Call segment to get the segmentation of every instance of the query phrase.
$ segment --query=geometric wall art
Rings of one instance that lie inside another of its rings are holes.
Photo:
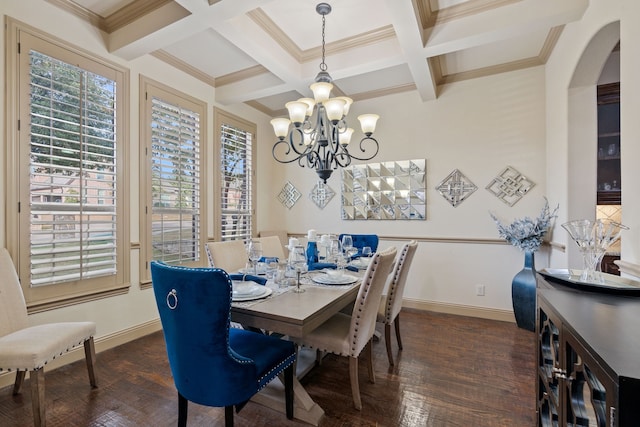
[[[413,160],[380,162],[354,165],[342,169],[342,219],[349,220],[426,220],[426,159],[415,159]]]
[[[515,169],[509,166],[508,166],[487,185],[486,189],[506,204],[510,206],[514,205],[536,185],[534,183]]]
[[[477,190],[477,186],[471,182],[468,178],[457,169],[456,169],[437,185],[436,190],[454,207],[456,207],[473,193]]]
[[[323,181],[319,180],[310,193],[309,196],[314,203],[322,210],[330,200],[334,197],[335,193],[327,183],[326,185]]]
[[[278,200],[285,206],[289,209],[295,204],[302,194],[298,191],[294,185],[287,181],[287,182],[283,188],[280,192],[278,196]]]

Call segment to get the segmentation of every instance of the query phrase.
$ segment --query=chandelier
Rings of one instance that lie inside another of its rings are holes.
[[[348,126],[345,119],[353,102],[353,99],[344,96],[330,97],[333,86],[325,61],[325,16],[331,12],[331,6],[326,3],[319,3],[316,7],[316,12],[322,16],[322,61],[319,66],[320,70],[310,87],[314,98],[303,98],[285,104],[290,118],[276,118],[271,121],[277,140],[272,149],[273,158],[280,163],[297,162],[302,167],[314,168],[320,179],[325,183],[335,169],[350,165],[352,159],[363,160],[370,160],[378,153],[379,147],[377,140],[372,137],[379,116],[375,114],[365,114],[358,116],[364,136],[360,141],[356,150],[359,156],[355,155],[348,150],[354,130]]]

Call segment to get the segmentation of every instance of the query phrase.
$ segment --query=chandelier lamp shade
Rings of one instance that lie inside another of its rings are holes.
[[[301,166],[315,169],[320,179],[325,183],[335,169],[351,165],[351,160],[370,160],[379,152],[379,144],[373,136],[379,116],[375,114],[365,114],[358,116],[363,136],[356,148],[350,145],[354,129],[347,126],[346,117],[354,100],[345,96],[331,97],[331,92],[334,86],[325,61],[325,16],[331,12],[331,6],[326,3],[319,3],[316,7],[316,12],[322,16],[322,59],[320,70],[310,87],[314,98],[302,98],[285,104],[290,118],[276,118],[271,121],[277,140],[272,149],[273,158],[280,163],[289,163],[296,162]]]

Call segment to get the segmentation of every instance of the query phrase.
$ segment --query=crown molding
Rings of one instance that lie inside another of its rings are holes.
[[[209,75],[199,70],[187,63],[179,59],[167,52],[163,50],[157,50],[150,53],[150,55],[155,57],[179,70],[184,72],[209,85],[215,87],[216,80]]]
[[[472,0],[445,8],[432,11],[430,8],[430,0],[419,0],[416,8],[419,12],[419,16],[422,28],[425,30],[440,24],[470,16],[522,1],[523,0]]]
[[[105,32],[110,34],[119,29],[164,6],[174,0],[137,0],[119,9],[110,15],[106,17],[97,14],[79,5],[75,2],[71,0],[44,0],[58,7],[89,23],[95,27]]]
[[[278,114],[281,112],[272,110],[259,102],[254,100],[250,100],[252,101],[246,101],[245,104],[261,112],[270,117],[274,117],[282,115],[286,115],[286,111],[282,114]]]
[[[322,53],[321,46],[303,50],[269,18],[261,8],[258,8],[249,12],[248,16],[280,46],[284,50],[299,63],[302,63],[321,58]],[[355,48],[376,43],[391,38],[395,38],[396,35],[392,25],[383,27],[350,37],[326,44],[325,47],[325,54],[330,55],[349,50]]]
[[[543,45],[538,56],[542,62],[546,64],[562,33],[565,25],[555,27],[551,28]]]
[[[44,0],[49,3],[64,10],[81,19],[87,22],[93,26],[101,30],[106,32],[107,28],[105,20],[102,16],[98,15],[70,0]]]
[[[260,65],[256,65],[251,67],[221,76],[215,78],[215,86],[218,87],[234,83],[263,74],[269,72],[264,66]]]
[[[410,91],[416,90],[416,85],[413,83],[404,84],[391,87],[368,91],[349,95],[353,100],[354,102],[369,99]]]
[[[442,84],[447,84],[472,79],[508,72],[520,70],[537,66],[544,64],[538,56],[532,57],[510,62],[458,73],[444,75],[442,79]]]
[[[105,22],[108,33],[112,33],[121,28],[164,6],[169,3],[173,2],[173,0],[137,0],[121,8],[105,18]]]

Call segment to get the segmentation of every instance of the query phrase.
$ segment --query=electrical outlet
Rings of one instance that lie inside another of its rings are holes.
[[[476,295],[479,296],[484,296],[485,294],[485,286],[482,284],[477,284],[476,287]]]

